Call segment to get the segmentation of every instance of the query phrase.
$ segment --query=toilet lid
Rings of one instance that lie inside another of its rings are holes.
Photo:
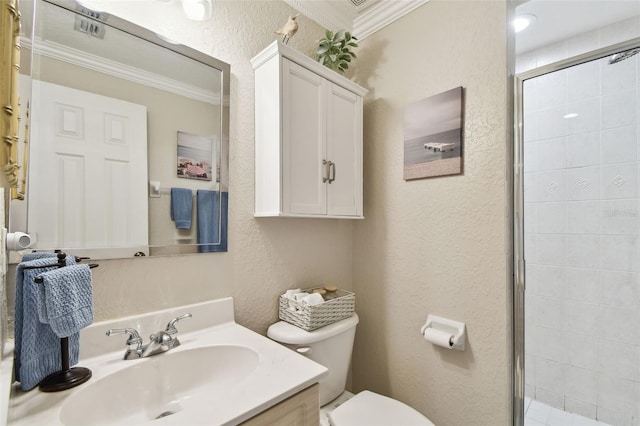
[[[435,426],[432,422],[417,411],[409,406],[398,401],[369,391],[364,391],[359,393],[329,413],[330,423],[334,426],[387,426],[391,425],[402,426]]]

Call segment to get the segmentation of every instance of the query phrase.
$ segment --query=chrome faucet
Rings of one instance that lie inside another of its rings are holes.
[[[111,329],[106,332],[107,336],[122,334],[128,334],[130,338],[126,341],[127,347],[123,359],[125,360],[142,358],[147,357],[173,349],[179,346],[180,342],[177,336],[178,331],[175,325],[178,321],[192,317],[191,313],[187,313],[171,320],[167,325],[165,330],[151,335],[149,343],[144,346],[140,336],[137,330],[131,328],[117,329]]]
[[[142,357],[150,356],[173,349],[179,346],[180,342],[177,337],[178,331],[175,326],[178,321],[192,317],[191,313],[187,313],[171,320],[167,325],[164,331],[159,331],[158,333],[150,335],[150,342],[143,351]]]

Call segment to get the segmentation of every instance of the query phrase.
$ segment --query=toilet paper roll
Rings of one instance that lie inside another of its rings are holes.
[[[444,331],[438,330],[430,327],[425,330],[424,335],[425,340],[433,344],[450,349],[452,348],[453,335]]]

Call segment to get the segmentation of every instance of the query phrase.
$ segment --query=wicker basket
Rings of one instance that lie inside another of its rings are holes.
[[[355,306],[355,294],[350,292],[338,289],[335,297],[320,304],[311,306],[306,305],[287,298],[282,295],[279,299],[279,318],[283,320],[307,331],[311,331],[349,317],[353,315]],[[305,290],[305,292],[311,293],[313,289]]]

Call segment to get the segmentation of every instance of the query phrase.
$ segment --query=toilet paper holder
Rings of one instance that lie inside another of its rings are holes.
[[[434,315],[428,315],[426,322],[421,329],[421,333],[427,341],[437,345],[463,351],[465,350],[466,332],[466,327],[465,323],[455,321]],[[431,337],[432,333],[427,332],[428,328],[434,330],[438,333],[437,337],[445,336],[443,333],[447,335],[444,343],[439,339],[432,339]]]

